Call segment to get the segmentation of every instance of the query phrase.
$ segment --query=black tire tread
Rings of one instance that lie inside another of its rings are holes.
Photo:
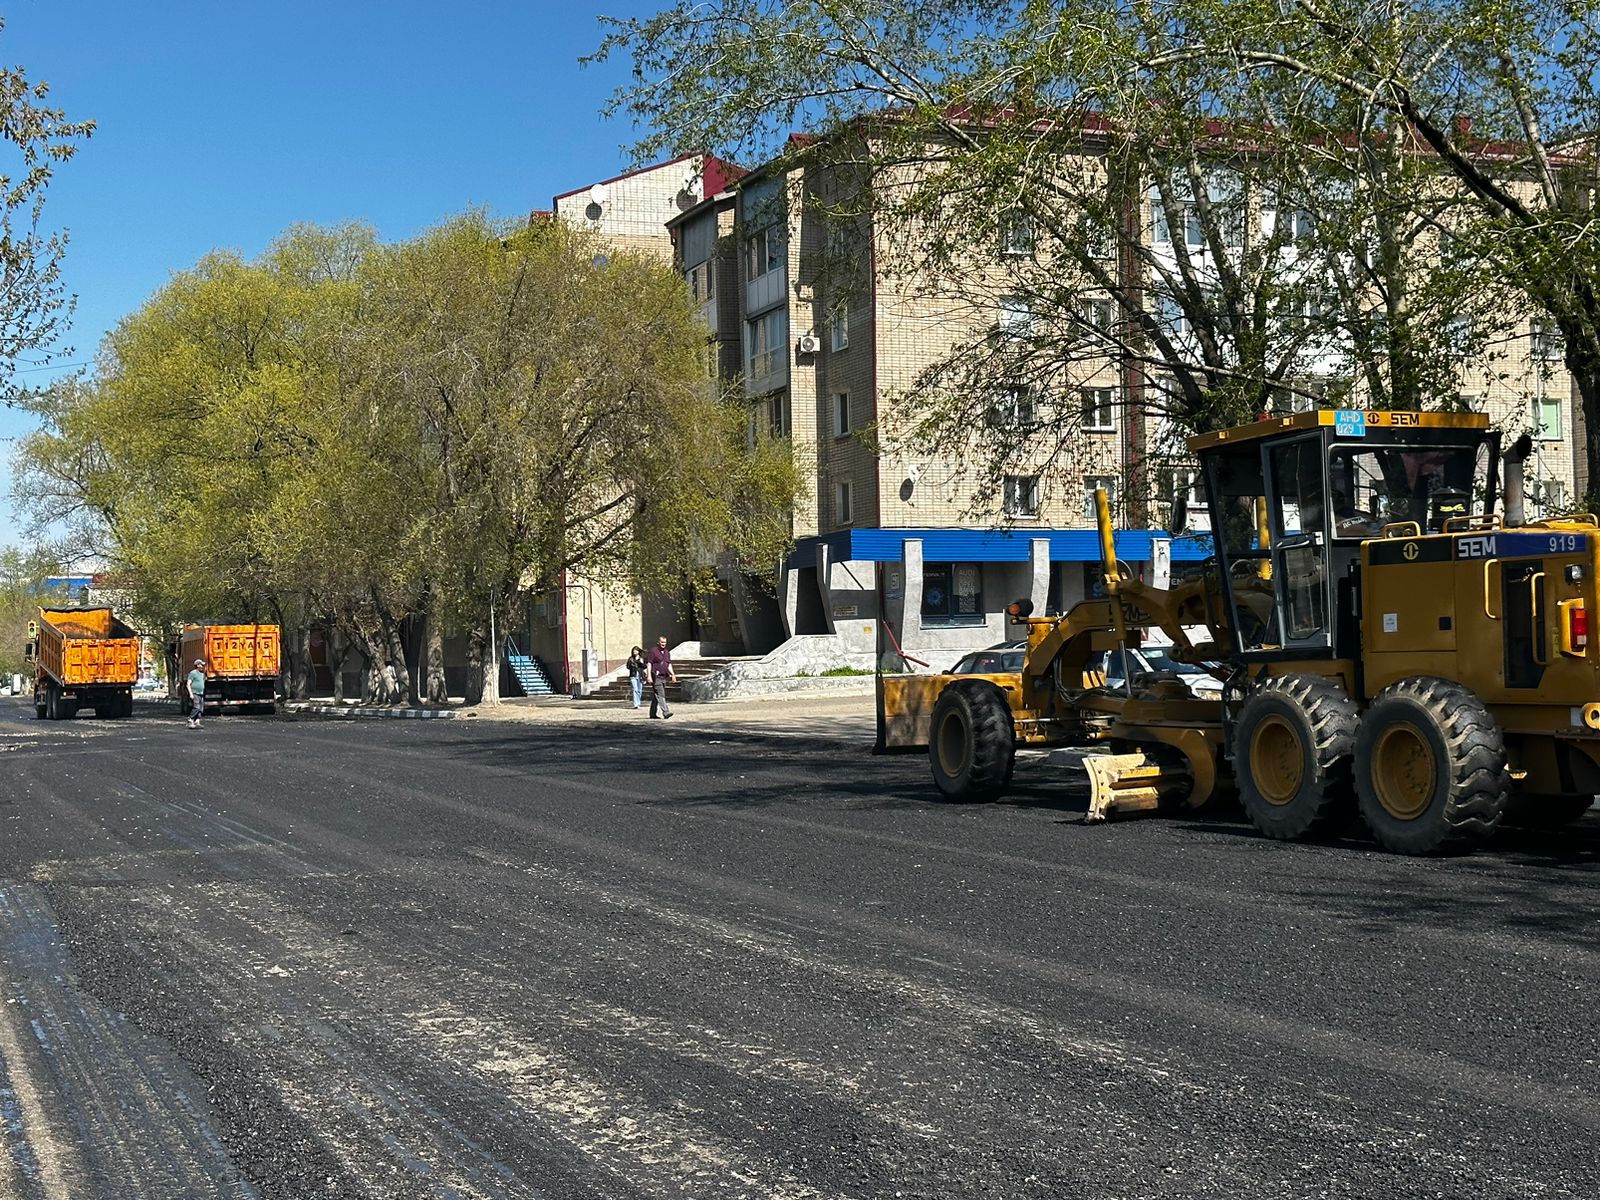
[[[1288,701],[1300,713],[1309,732],[1315,766],[1320,777],[1314,792],[1303,802],[1295,801],[1272,814],[1292,819],[1264,822],[1256,817],[1265,800],[1252,804],[1253,781],[1248,779],[1248,747],[1241,744],[1235,749],[1235,768],[1246,810],[1259,832],[1279,840],[1298,840],[1323,836],[1343,828],[1350,821],[1353,796],[1353,764],[1359,709],[1342,687],[1330,678],[1307,674],[1288,674],[1266,678],[1246,701],[1241,713],[1241,725],[1254,700],[1268,695]]]
[[[1438,677],[1416,676],[1389,685],[1375,697],[1369,710],[1379,709],[1386,697],[1406,697],[1429,714],[1443,738],[1452,761],[1441,765],[1454,779],[1432,834],[1404,839],[1380,832],[1383,810],[1362,780],[1362,805],[1375,834],[1388,849],[1407,854],[1451,853],[1466,849],[1488,838],[1502,822],[1511,787],[1502,732],[1479,696],[1464,685]]]
[[[935,704],[931,727],[929,751],[936,784],[948,799],[980,802],[994,800],[1006,791],[1012,779],[1015,762],[1015,733],[1010,707],[1003,693],[992,684],[978,680],[961,680],[944,689]],[[942,776],[938,757],[937,736],[945,715],[953,704],[962,707],[971,732],[972,762],[960,787],[947,786],[953,782]]]

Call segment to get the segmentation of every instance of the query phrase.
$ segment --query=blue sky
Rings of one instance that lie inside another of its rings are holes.
[[[600,42],[598,14],[639,15],[665,6],[648,0],[608,0],[603,6],[458,0],[454,3],[264,0],[13,0],[5,5],[0,58],[51,84],[51,101],[76,119],[95,119],[99,129],[52,183],[46,219],[71,231],[65,281],[78,298],[70,361],[88,361],[103,334],[179,271],[215,247],[254,255],[290,223],[365,220],[385,238],[402,238],[475,204],[507,216],[548,206],[552,196],[624,170],[630,126],[600,119],[599,110],[626,70],[622,62],[581,69],[577,60]],[[0,544],[21,540],[8,496],[0,493]],[[29,426],[21,414],[0,411],[0,450]]]

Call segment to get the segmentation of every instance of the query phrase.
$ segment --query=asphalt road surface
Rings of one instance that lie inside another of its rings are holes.
[[[35,724],[28,708],[0,700],[0,1197],[330,1197],[1051,1198],[1600,1197],[1599,812],[1560,835],[1510,835],[1470,858],[1419,862],[1379,854],[1362,841],[1283,847],[1230,820],[1147,820],[1085,827],[1082,792],[1039,763],[1023,769],[1012,802],[974,808],[934,802],[921,758],[873,758],[836,744],[701,732],[673,721],[594,729],[475,721],[365,723],[228,717],[192,733],[173,715]]]

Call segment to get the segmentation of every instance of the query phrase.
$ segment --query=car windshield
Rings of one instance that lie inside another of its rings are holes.
[[[996,674],[1021,672],[1023,652],[1019,650],[1005,650],[991,649],[972,653],[965,657],[953,668],[951,673],[964,674]]]

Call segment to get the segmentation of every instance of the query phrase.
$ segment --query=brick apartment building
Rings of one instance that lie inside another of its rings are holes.
[[[1144,476],[1180,443],[1158,417],[1144,413],[1130,371],[1112,358],[1085,364],[1061,385],[1082,399],[1083,414],[1070,461],[1006,476],[987,496],[952,451],[909,448],[889,401],[972,329],[1018,320],[1005,294],[1005,245],[948,296],[885,265],[886,233],[858,218],[848,286],[839,282],[837,227],[809,209],[804,173],[772,167],[745,174],[709,156],[690,156],[556,196],[552,215],[590,227],[619,245],[650,250],[674,261],[707,320],[709,371],[725,384],[743,388],[755,431],[787,437],[808,488],[793,510],[794,549],[777,568],[775,589],[761,578],[767,564],[719,564],[725,592],[690,603],[613,595],[598,584],[576,579],[534,601],[526,633],[545,661],[564,662],[564,686],[614,670],[632,644],[661,631],[713,653],[763,654],[795,636],[834,646],[839,663],[870,663],[877,647],[880,606],[893,642],[937,669],[968,651],[1012,636],[1002,616],[1008,602],[1026,595],[1039,611],[1063,610],[1096,590],[1100,574],[1090,498],[1097,485],[1123,497],[1137,468]],[[1558,346],[1527,325],[1493,368],[1463,364],[1458,398],[1512,433],[1527,428],[1537,437],[1530,494],[1533,515],[1559,510],[1582,490],[1582,428]],[[1153,578],[1204,556],[1203,543],[1139,526],[1117,531],[1117,553],[1134,571]],[[1150,205],[1142,215],[1146,236],[1157,241],[1166,228]],[[1122,510],[1161,519],[1163,506]],[[1165,475],[1184,473],[1180,455]]]

